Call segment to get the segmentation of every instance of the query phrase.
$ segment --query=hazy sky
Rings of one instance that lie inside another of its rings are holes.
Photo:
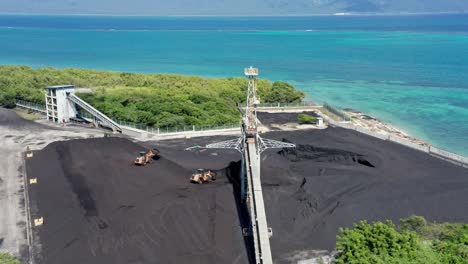
[[[267,15],[273,15],[330,14],[337,12],[360,12],[383,13],[395,13],[408,12],[412,13],[425,12],[468,12],[468,0],[0,0],[0,13],[38,13],[71,14],[148,15]]]

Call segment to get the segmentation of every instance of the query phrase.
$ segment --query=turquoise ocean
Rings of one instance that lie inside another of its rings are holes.
[[[370,114],[436,146],[450,151],[468,156],[468,15],[452,15],[390,16],[328,16],[306,17],[136,17],[90,16],[0,15],[0,64],[18,64],[39,67],[51,66],[62,68],[73,67],[145,73],[175,73],[213,77],[242,77],[243,68],[251,65],[259,67],[262,78],[289,81],[306,93],[308,98],[320,102],[325,101],[338,107],[356,109]]]

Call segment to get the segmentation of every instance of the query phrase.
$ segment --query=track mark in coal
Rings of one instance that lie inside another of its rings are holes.
[[[293,195],[293,197],[296,201],[298,203],[297,210],[294,217],[292,219],[294,222],[302,219],[306,219],[310,217],[315,214],[319,214],[325,216],[331,216],[339,207],[343,205],[344,196],[351,195],[362,191],[367,187],[360,184],[352,186],[339,190],[335,193],[329,193],[330,198],[325,197],[315,196],[311,188],[312,187],[306,177],[304,177],[296,192]]]
[[[298,212],[294,218],[293,216],[293,221],[296,221],[298,217],[303,218],[307,218],[311,216],[312,214],[316,213],[319,208],[319,205],[318,201],[314,196],[314,195],[306,190],[305,186],[308,180],[304,177],[298,189],[294,194],[293,196],[295,200],[299,202],[300,206]]]
[[[61,167],[67,180],[71,186],[73,191],[77,197],[81,206],[85,211],[85,217],[98,216],[98,211],[90,189],[86,181],[84,176],[79,173],[75,172],[72,165],[73,165],[72,155],[70,150],[68,146],[62,145],[58,145],[56,149],[58,154]]]
[[[319,176],[324,176],[326,171],[326,169],[324,168],[320,168],[319,171]]]
[[[304,177],[299,188],[303,188],[307,181],[305,177]]]
[[[311,160],[319,162],[342,163],[354,164],[358,164],[372,168],[376,168],[371,162],[366,159],[364,155],[357,153],[352,152],[339,149],[326,148],[320,147],[316,147],[312,145],[303,145],[299,144],[294,148],[286,148],[278,152],[281,155],[287,159],[293,162],[297,162],[307,160]],[[287,140],[283,139],[283,141],[288,142]]]
[[[363,165],[369,167],[375,168],[376,167],[367,160],[360,158],[358,160],[358,163]]]
[[[188,187],[178,187],[180,188],[176,188],[175,193],[177,196],[177,198],[188,198],[188,195],[189,191]]]
[[[99,221],[98,225],[99,229],[104,229],[108,228],[108,224],[104,221],[103,220],[99,220]]]
[[[78,238],[74,238],[74,239],[65,244],[65,246],[63,248],[65,249],[69,247],[73,244],[78,240]]]
[[[335,205],[329,210],[328,214],[329,216],[333,214],[335,211],[340,205],[341,204],[340,201],[337,201]]]
[[[134,205],[123,205],[119,206],[119,209],[131,209],[135,207]]]
[[[282,185],[278,183],[262,183],[262,187],[278,187]]]
[[[211,203],[209,206],[209,212],[208,219],[210,227],[209,232],[209,238],[210,242],[212,245],[216,245],[216,226],[217,220],[216,222],[217,202],[217,190],[213,190],[211,194]],[[212,263],[215,263],[215,251],[211,251],[210,258]]]

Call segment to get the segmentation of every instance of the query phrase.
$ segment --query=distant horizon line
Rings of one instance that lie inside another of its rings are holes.
[[[26,16],[88,16],[127,17],[309,17],[332,16],[400,16],[407,16],[430,15],[463,15],[468,14],[468,11],[461,11],[457,12],[453,11],[449,11],[445,12],[410,12],[388,13],[367,13],[340,12],[325,14],[283,14],[245,15],[194,15],[196,14],[188,15],[190,14],[184,15],[183,14],[177,15],[156,15],[158,14],[150,15],[115,14],[83,13],[30,13],[12,12],[4,13],[0,12],[1,16],[9,15]]]

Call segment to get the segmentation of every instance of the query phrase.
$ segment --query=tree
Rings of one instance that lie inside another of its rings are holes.
[[[296,89],[290,84],[285,82],[278,81],[273,83],[272,87],[263,94],[262,100],[268,103],[288,103],[301,102],[305,95],[304,93]]]

